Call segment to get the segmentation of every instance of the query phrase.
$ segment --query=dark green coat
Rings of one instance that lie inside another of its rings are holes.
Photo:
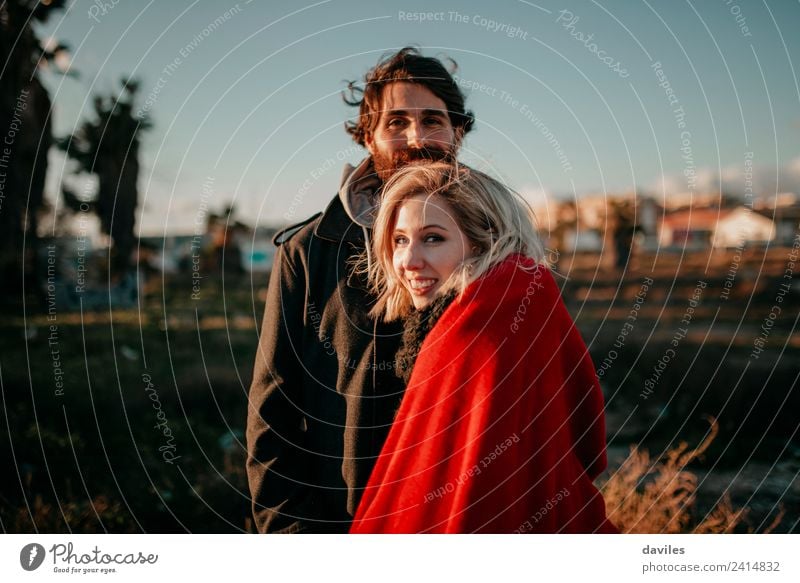
[[[401,400],[403,384],[394,373],[394,359],[399,343],[399,326],[378,324],[367,315],[373,301],[362,278],[353,274],[350,262],[364,250],[364,230],[350,219],[337,196],[323,214],[276,236],[277,252],[270,279],[250,398],[247,428],[248,459],[247,470],[258,532],[346,532]]]

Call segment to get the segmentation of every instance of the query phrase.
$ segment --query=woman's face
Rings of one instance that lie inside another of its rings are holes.
[[[433,301],[449,277],[471,253],[472,245],[458,225],[449,204],[440,197],[421,194],[405,200],[399,208],[392,233],[393,249],[393,265],[396,274],[409,294],[416,309],[424,308]]]

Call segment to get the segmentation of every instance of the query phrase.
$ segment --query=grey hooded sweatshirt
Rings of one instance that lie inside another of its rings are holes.
[[[403,384],[393,371],[401,333],[399,325],[378,322],[367,315],[374,301],[363,277],[353,273],[352,261],[365,251],[382,185],[368,158],[356,168],[346,166],[340,191],[324,212],[275,235],[277,250],[270,279],[249,401],[247,428],[247,473],[258,532],[346,532],[402,397]]]

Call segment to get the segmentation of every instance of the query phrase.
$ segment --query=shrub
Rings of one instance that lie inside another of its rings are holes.
[[[711,429],[699,446],[691,450],[685,441],[667,452],[663,459],[652,463],[647,450],[632,446],[630,454],[602,488],[609,518],[622,533],[649,533],[653,534],[692,533],[704,534],[733,532],[747,514],[747,508],[735,509],[727,495],[698,523],[693,523],[691,512],[694,506],[697,486],[697,476],[686,469],[689,463],[702,455],[718,434],[717,420],[709,418]],[[780,517],[767,530],[775,528]]]

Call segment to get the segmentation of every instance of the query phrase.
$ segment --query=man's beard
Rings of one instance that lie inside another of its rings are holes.
[[[380,152],[373,153],[373,162],[375,171],[381,180],[385,182],[398,170],[412,163],[422,161],[434,162],[441,161],[450,163],[454,161],[454,157],[452,152],[436,148],[424,147],[422,148],[405,149],[394,153],[393,155],[386,155]]]

